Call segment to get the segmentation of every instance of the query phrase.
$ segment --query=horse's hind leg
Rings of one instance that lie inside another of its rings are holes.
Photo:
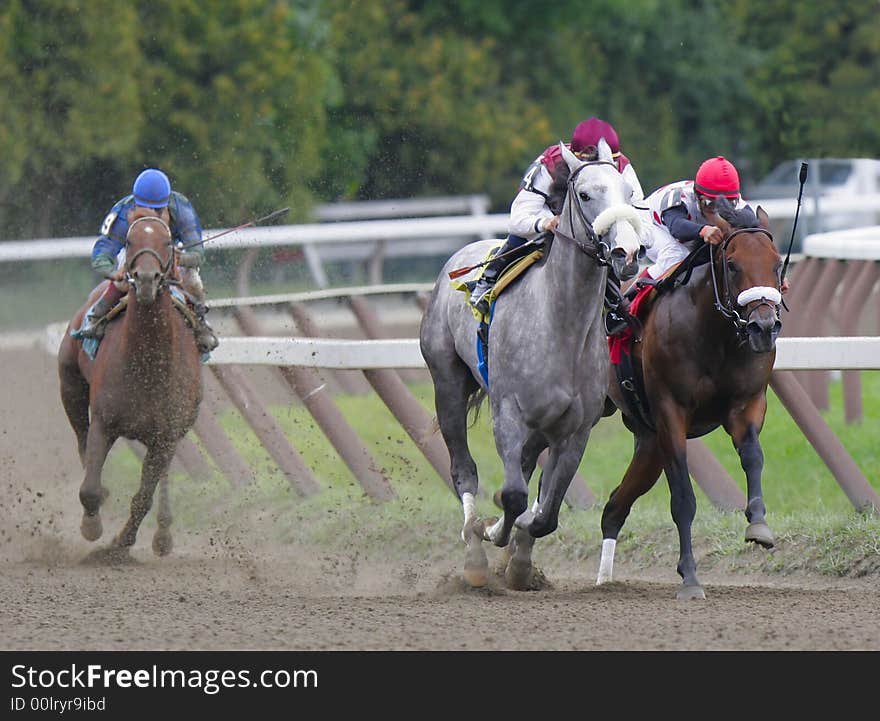
[[[603,538],[597,582],[597,586],[613,581],[613,562],[617,538],[633,505],[638,498],[652,488],[658,479],[662,470],[662,458],[655,434],[635,435],[634,454],[621,482],[611,493],[602,513],[601,524]]]
[[[169,481],[167,473],[159,483],[159,501],[157,509],[157,521],[158,527],[153,537],[152,546],[154,553],[159,556],[164,556],[169,554],[173,546],[173,540],[170,532],[170,528],[172,521],[169,493]]]
[[[686,440],[683,423],[674,423],[676,432],[666,431],[665,436],[658,420],[658,436],[664,459],[664,467],[671,495],[671,512],[678,531],[680,547],[680,554],[677,570],[682,579],[682,584],[676,594],[678,600],[705,599],[705,593],[698,580],[692,542],[692,524],[696,511],[696,499],[690,479],[687,463]]]
[[[150,444],[143,462],[140,487],[133,497],[131,503],[130,516],[126,524],[113,543],[116,547],[127,548],[134,544],[139,527],[152,505],[152,501],[156,486],[167,475],[175,449],[175,443],[162,442]]]
[[[78,452],[81,464],[85,465],[85,455],[90,422],[89,417],[89,387],[80,371],[75,358],[70,358],[71,352],[60,353],[59,368],[60,390],[63,407],[76,436]]]
[[[111,436],[106,433],[101,420],[96,418],[89,427],[84,457],[85,477],[79,491],[79,498],[84,510],[81,525],[81,532],[84,538],[90,541],[96,541],[102,534],[102,524],[99,512],[101,505],[108,494],[101,481],[102,469],[108,453],[115,440],[115,436]]]
[[[435,389],[435,404],[439,428],[449,452],[451,476],[455,490],[462,504],[464,519],[461,536],[467,547],[464,568],[464,579],[471,587],[483,587],[488,581],[488,560],[482,545],[482,528],[476,513],[475,502],[478,486],[477,468],[469,449],[467,438],[467,425],[468,405],[470,398],[479,388],[464,362],[457,360],[441,368],[434,364],[430,367]]]

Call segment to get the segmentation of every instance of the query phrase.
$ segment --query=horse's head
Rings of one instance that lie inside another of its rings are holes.
[[[126,239],[125,251],[126,255],[125,271],[127,280],[134,288],[137,302],[148,304],[154,302],[160,289],[165,285],[174,265],[174,255],[171,232],[167,220],[167,208],[160,209],[164,214],[153,209],[138,206],[129,217],[130,224]]]
[[[780,287],[782,260],[769,231],[769,218],[760,206],[755,214],[748,211],[736,211],[721,197],[717,213],[709,219],[724,231],[725,239],[713,263],[716,291],[720,311],[731,318],[739,331],[746,336],[752,350],[760,353],[772,351],[781,329],[779,309],[782,299]]]
[[[619,279],[624,280],[633,277],[638,271],[639,254],[642,249],[641,238],[641,223],[637,211],[630,203],[632,188],[619,171],[607,142],[602,137],[597,145],[598,156],[596,160],[584,162],[560,142],[562,154],[570,170],[566,202],[567,209],[560,221],[560,225],[567,228],[572,237],[577,238],[579,226],[597,241],[601,259],[609,264]]]

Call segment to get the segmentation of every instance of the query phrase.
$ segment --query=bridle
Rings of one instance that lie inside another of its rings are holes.
[[[169,278],[174,262],[174,256],[171,231],[167,223],[163,219],[153,216],[146,216],[135,219],[130,225],[127,233],[125,246],[127,251],[129,244],[129,237],[136,224],[146,221],[158,222],[167,235],[167,245],[169,252],[167,259],[163,259],[159,253],[151,248],[142,248],[129,257],[126,252],[125,275],[125,280],[136,287],[137,282],[133,272],[136,261],[143,255],[151,255],[156,259],[160,267],[158,286],[160,288],[167,284],[177,284],[174,280]]]
[[[575,237],[568,236],[556,229],[554,235],[574,243],[577,248],[594,260],[601,266],[610,266],[611,245],[605,241],[607,230],[601,234],[596,232],[591,222],[587,219],[579,202],[568,202],[569,226],[574,229],[574,213],[576,209],[578,219],[586,234],[587,242]],[[567,191],[570,197],[577,198],[575,183],[578,176],[587,166],[608,165],[617,170],[617,165],[610,161],[597,160],[593,161],[586,161],[571,173],[567,182]],[[572,235],[577,235],[573,230]]]
[[[780,313],[781,293],[777,288],[757,287],[748,289],[738,294],[735,305],[730,289],[728,261],[726,250],[731,240],[738,235],[749,233],[763,233],[773,243],[773,236],[768,230],[758,227],[736,229],[730,233],[718,247],[720,252],[723,272],[723,289],[719,293],[719,281],[715,266],[715,246],[710,245],[710,264],[713,289],[715,297],[715,307],[723,316],[731,321],[742,343],[747,339],[746,329],[752,316],[761,306],[767,306],[772,308],[777,320],[780,321]],[[747,318],[743,318],[739,308],[746,308],[755,301],[759,301],[749,310]]]

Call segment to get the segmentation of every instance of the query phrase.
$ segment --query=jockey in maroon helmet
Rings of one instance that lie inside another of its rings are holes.
[[[489,314],[489,293],[493,288],[502,270],[513,260],[509,257],[499,257],[556,228],[564,193],[558,192],[559,182],[558,174],[569,169],[562,159],[558,143],[545,149],[531,164],[524,175],[518,192],[511,205],[510,211],[509,236],[503,245],[494,253],[498,256],[486,265],[470,296],[470,303],[485,316]],[[578,124],[573,131],[571,143],[566,144],[576,156],[585,161],[596,159],[599,140],[604,137],[611,149],[619,170],[628,182],[632,192],[631,201],[636,202],[643,199],[643,190],[634,168],[627,157],[621,153],[617,132],[610,123],[592,116]]]

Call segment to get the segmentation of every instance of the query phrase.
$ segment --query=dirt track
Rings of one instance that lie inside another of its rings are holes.
[[[92,547],[79,534],[80,509],[76,492],[82,479],[72,436],[60,405],[53,359],[40,349],[0,350],[6,383],[0,414],[0,632],[2,649],[290,649],[445,649],[769,649],[880,649],[880,578],[838,581],[808,577],[728,577],[712,572],[702,574],[708,598],[705,602],[675,602],[675,580],[665,568],[653,578],[618,564],[615,584],[599,588],[593,585],[596,559],[542,567],[553,586],[538,592],[507,592],[498,587],[476,591],[463,588],[458,571],[464,551],[454,547],[438,562],[416,556],[395,564],[363,559],[355,551],[348,557],[333,556],[318,548],[298,548],[269,541],[259,530],[197,536],[177,527],[173,555],[159,560],[150,553],[151,516],[144,524],[131,562],[117,566],[88,561]],[[105,520],[107,539],[121,520]]]

